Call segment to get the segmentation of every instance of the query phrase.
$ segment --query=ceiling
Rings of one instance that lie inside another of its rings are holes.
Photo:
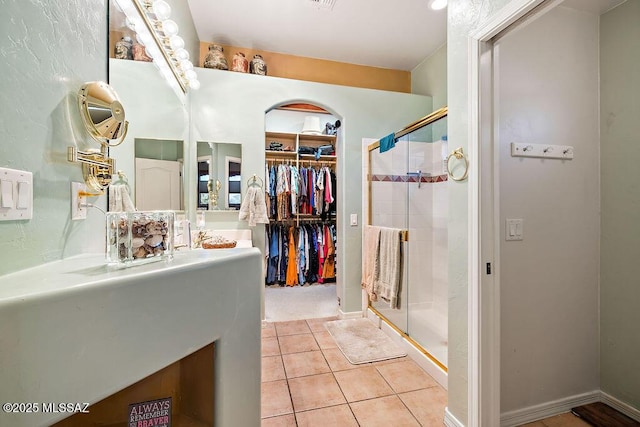
[[[207,0],[188,0],[196,29],[200,40],[254,49],[363,65],[410,71],[446,42],[447,9],[435,11],[429,7],[430,0]],[[318,7],[318,3],[334,3],[332,8]]]

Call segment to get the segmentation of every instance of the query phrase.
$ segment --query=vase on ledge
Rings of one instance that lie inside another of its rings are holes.
[[[228,64],[226,59],[224,55],[224,51],[222,46],[214,44],[209,45],[209,53],[206,55],[203,66],[206,68],[218,69],[223,70],[228,70]]]
[[[250,73],[260,75],[267,75],[267,66],[262,56],[258,54],[256,54],[251,61],[250,66]]]

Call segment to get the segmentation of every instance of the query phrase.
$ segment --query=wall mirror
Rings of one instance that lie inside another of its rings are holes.
[[[183,197],[184,187],[183,183],[184,145],[183,141],[154,139],[135,138],[135,189],[131,189],[135,192],[135,204],[138,210],[184,210]]]
[[[198,141],[197,146],[197,209],[212,211],[239,210],[241,202],[242,176],[242,144]]]
[[[140,51],[134,58],[131,46],[125,45],[130,41],[135,45],[136,40],[131,25],[111,0],[109,4],[110,39],[109,60],[109,83],[118,93],[121,103],[126,107],[129,124],[128,132],[124,143],[111,153],[115,159],[117,171],[122,171],[127,178],[132,199],[138,210],[185,210],[185,183],[182,178],[189,169],[184,162],[189,139],[189,117],[187,100],[174,90],[152,62],[147,61]]]

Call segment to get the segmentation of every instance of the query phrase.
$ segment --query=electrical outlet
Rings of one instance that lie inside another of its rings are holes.
[[[87,218],[87,210],[86,205],[87,201],[87,197],[83,195],[80,195],[81,192],[85,193],[87,192],[87,188],[85,184],[76,182],[71,182],[71,220],[82,220]]]

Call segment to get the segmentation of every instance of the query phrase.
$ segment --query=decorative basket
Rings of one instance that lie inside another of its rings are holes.
[[[106,254],[107,262],[111,264],[135,264],[164,259],[169,259],[173,258],[174,242],[174,234],[173,229],[175,218],[175,211],[144,211],[142,212],[108,212],[106,218],[106,232],[107,237]]]

